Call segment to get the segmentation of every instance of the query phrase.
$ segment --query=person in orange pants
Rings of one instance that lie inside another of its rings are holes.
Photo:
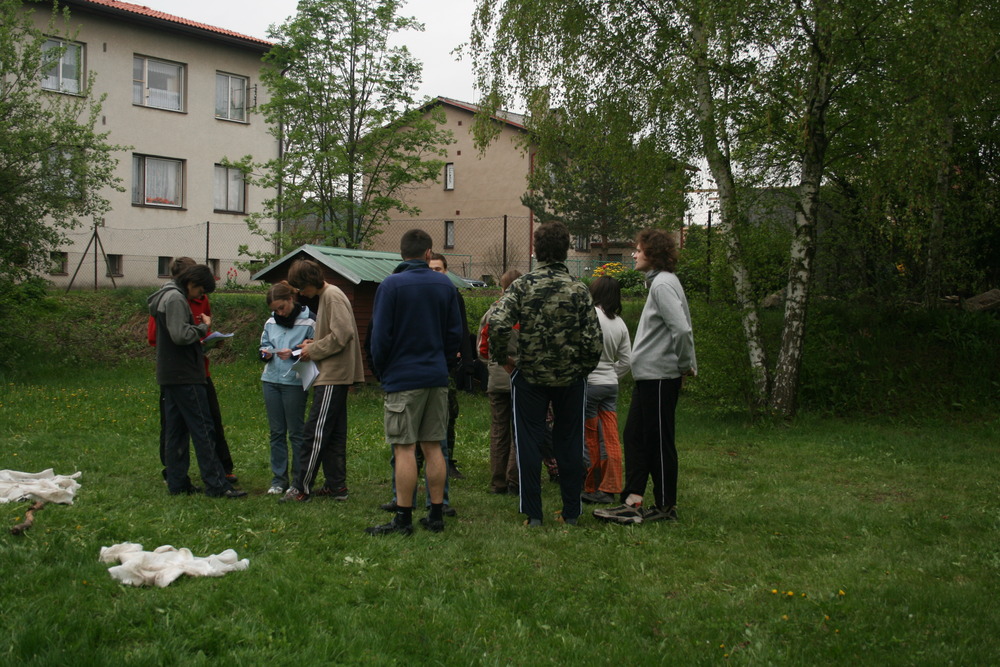
[[[595,504],[611,504],[622,491],[622,453],[618,432],[617,410],[618,380],[630,371],[631,344],[627,327],[621,317],[621,293],[618,281],[610,275],[596,278],[591,284],[590,289],[603,335],[603,349],[599,365],[587,377],[587,398],[585,412],[585,459],[586,473],[581,500]]]

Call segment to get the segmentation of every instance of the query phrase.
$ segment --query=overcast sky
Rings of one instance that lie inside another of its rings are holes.
[[[450,52],[459,45],[468,41],[474,0],[409,0],[399,12],[404,16],[412,16],[425,25],[425,32],[407,31],[397,37],[423,65],[422,83],[418,89],[417,98],[444,96],[475,103],[471,63],[468,58],[458,63]],[[156,10],[256,37],[267,38],[267,28],[273,24],[279,25],[296,12],[297,0],[129,0]]]

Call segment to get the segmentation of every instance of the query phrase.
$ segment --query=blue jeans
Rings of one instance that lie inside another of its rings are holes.
[[[301,384],[287,385],[264,381],[263,386],[263,396],[269,424],[270,440],[270,459],[272,474],[271,485],[287,489],[289,485],[288,462],[288,448],[286,444],[286,436],[292,452],[292,470],[298,470],[304,441],[304,424],[308,393],[301,388]]]

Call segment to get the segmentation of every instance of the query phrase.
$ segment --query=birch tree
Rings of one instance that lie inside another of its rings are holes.
[[[726,2],[692,0],[478,0],[472,42],[478,78],[486,105],[510,105],[543,84],[562,96],[561,104],[583,104],[615,98],[633,100],[620,108],[648,133],[679,149],[682,158],[705,161],[719,191],[719,226],[741,316],[758,408],[784,416],[794,415],[816,241],[817,205],[831,138],[829,123],[838,96],[850,89],[858,71],[874,65],[868,48],[884,25],[885,1],[866,4],[828,0],[737,0]],[[767,359],[753,289],[739,239],[748,224],[744,192],[760,185],[792,186],[796,189],[795,232],[789,250],[784,321],[777,363],[772,367]],[[484,123],[476,136],[481,142],[490,141],[489,126]]]

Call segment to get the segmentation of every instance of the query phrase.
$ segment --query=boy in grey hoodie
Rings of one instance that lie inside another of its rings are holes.
[[[221,462],[215,452],[215,432],[207,401],[204,358],[201,340],[206,334],[211,321],[207,315],[202,315],[199,322],[195,322],[187,298],[198,298],[215,290],[215,280],[208,266],[196,265],[188,268],[147,299],[149,313],[156,321],[157,350],[156,363],[157,381],[163,391],[166,435],[166,479],[169,493],[173,495],[195,493],[201,491],[192,484],[188,473],[190,460],[189,439],[193,443],[206,494],[213,497],[239,498],[247,494],[234,488],[226,479]]]

